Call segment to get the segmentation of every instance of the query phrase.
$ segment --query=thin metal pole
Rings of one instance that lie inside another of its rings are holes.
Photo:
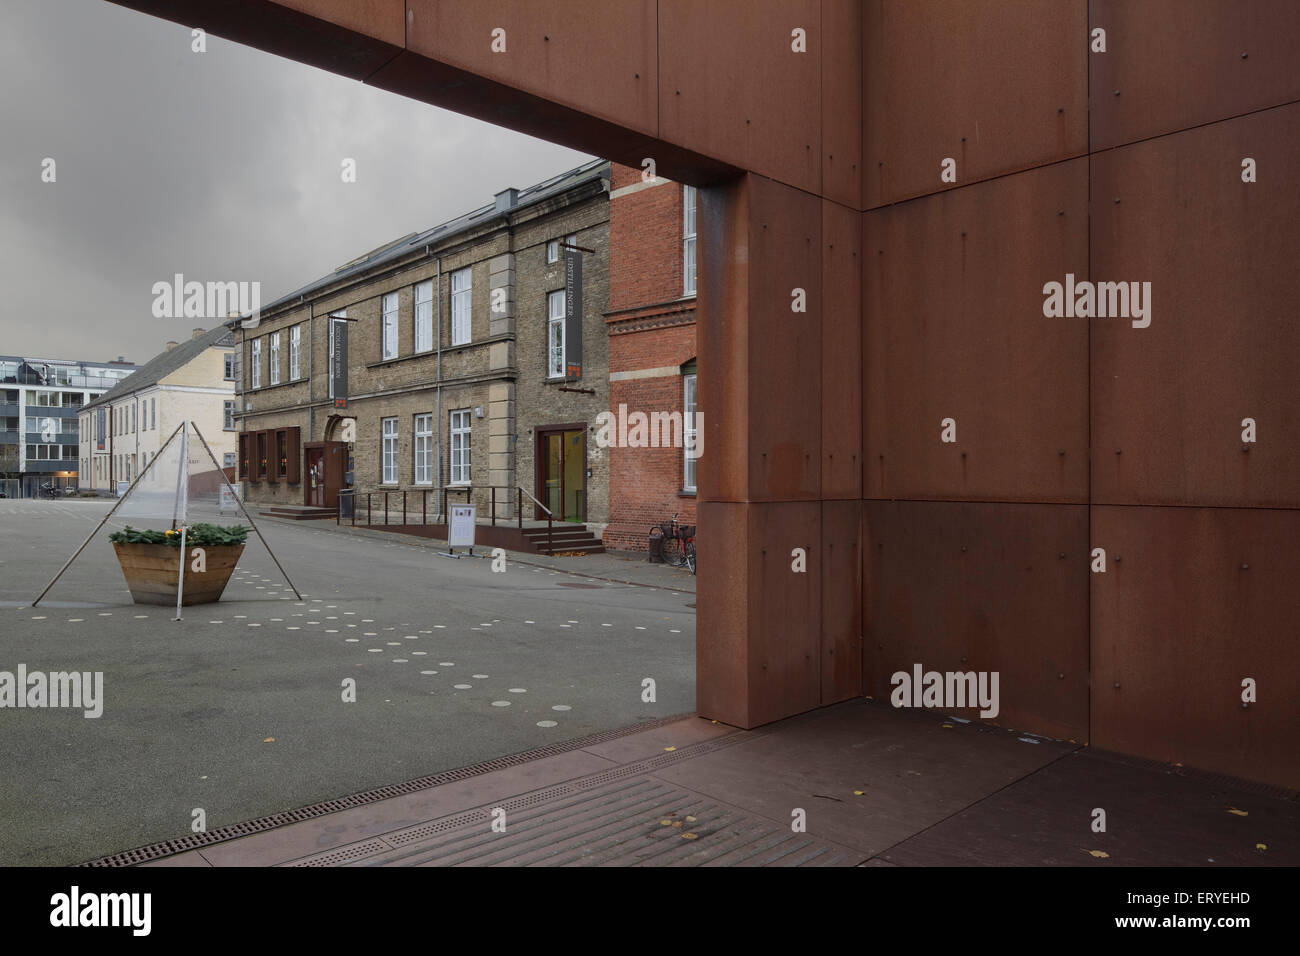
[[[496,527],[496,486],[491,486],[491,526]]]
[[[183,431],[181,438],[181,452],[178,470],[178,488],[177,501],[174,507],[173,530],[175,526],[175,514],[178,509],[181,519],[181,534],[176,611],[175,621],[182,621],[181,612],[183,597],[184,573],[186,562],[186,525],[188,517],[188,474],[188,431]]]
[[[127,493],[121,496],[113,507],[87,537],[82,544],[66,562],[37,598],[32,603],[32,607],[36,606],[65,572],[89,543],[94,536],[112,516],[125,500],[147,471],[152,467],[153,458],[150,463],[136,478],[129,487]],[[166,449],[179,431],[179,427],[167,440],[159,450],[159,454]]]
[[[427,524],[427,489],[422,492],[422,526]]]
[[[407,524],[407,491],[403,489],[402,495],[403,495],[402,499],[403,503],[402,510],[403,518],[402,527],[405,528]]]
[[[388,526],[389,502],[389,492],[384,492],[384,525]]]
[[[196,424],[191,421],[190,423],[194,430],[210,460],[221,476],[222,480],[230,490],[236,502],[244,516],[252,527],[283,577],[300,601],[302,600],[302,596],[285,571],[254,521],[244,507],[243,502],[225,477],[224,471],[217,464],[216,460]]]

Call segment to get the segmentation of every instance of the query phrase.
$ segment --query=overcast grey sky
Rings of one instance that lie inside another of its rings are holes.
[[[152,317],[153,284],[181,272],[188,281],[260,281],[263,305],[392,239],[430,226],[484,204],[506,186],[523,187],[580,164],[590,157],[210,36],[205,54],[191,52],[191,30],[99,0],[3,0],[0,4],[0,354],[100,360],[119,356],[142,363],[200,323]],[[357,160],[357,182],[342,183],[340,163],[346,156]],[[42,183],[42,160],[55,159],[57,182]]]

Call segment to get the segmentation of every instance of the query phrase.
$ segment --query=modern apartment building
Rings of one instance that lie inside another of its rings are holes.
[[[481,517],[514,518],[519,500],[527,520],[545,517],[603,528],[609,516],[608,453],[594,442],[598,415],[608,408],[608,342],[603,317],[608,305],[608,162],[593,161],[525,189],[503,189],[491,203],[424,232],[390,242],[263,308],[256,328],[236,327],[244,362],[239,462],[248,500],[268,505],[335,507],[340,490],[401,497],[434,515],[447,488],[452,503],[471,499]]]
[[[0,356],[0,490],[8,497],[35,497],[43,486],[76,487],[86,468],[79,455],[79,416],[83,406],[108,391],[137,368],[124,361],[94,362],[9,356]]]
[[[643,179],[642,169],[613,164],[610,200],[610,310],[606,315],[610,347],[610,387],[611,435],[617,439],[610,449],[611,517],[603,535],[606,548],[646,550],[649,529],[677,514],[683,524],[696,525],[697,470],[703,463],[698,420],[696,357],[696,257],[697,209],[695,188],[661,178]],[[640,434],[636,429],[642,421],[648,427]]]
[[[190,340],[167,343],[166,349],[80,411],[81,488],[116,493],[120,482],[129,482],[138,476],[183,421],[194,421],[221,466],[234,468],[236,447],[235,424],[238,357],[232,331],[222,324],[211,330],[193,329]]]

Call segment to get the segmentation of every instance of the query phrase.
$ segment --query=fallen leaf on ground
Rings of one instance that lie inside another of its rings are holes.
[[[1088,852],[1094,857],[1097,858],[1109,858],[1109,854],[1107,852],[1098,850],[1092,850]]]
[[[276,741],[274,737],[269,737],[264,739],[264,742],[272,742]]]
[[[666,747],[663,749],[667,752],[675,751],[677,748],[674,746],[668,746],[670,747]]]
[[[1246,811],[1234,808],[1228,808],[1228,812],[1240,816],[1248,816],[1248,811]]]
[[[681,834],[683,839],[694,840],[698,838],[698,834],[691,832],[688,832]]]
[[[1257,843],[1255,848],[1262,851],[1267,849],[1267,845],[1262,843]]]

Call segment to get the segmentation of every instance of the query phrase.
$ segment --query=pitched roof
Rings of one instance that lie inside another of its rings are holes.
[[[476,227],[498,215],[514,212],[565,192],[586,182],[608,176],[609,160],[596,159],[518,191],[513,203],[507,209],[499,209],[495,203],[484,206],[424,231],[393,240],[347,263],[330,273],[262,307],[259,312],[266,314],[285,304],[306,296],[324,287],[410,254],[413,249],[439,242]]]
[[[97,399],[84,406],[90,408],[111,402],[156,384],[170,373],[180,368],[209,348],[215,346],[234,347],[234,337],[230,327],[219,325],[200,336],[183,341],[171,349],[158,354]]]

